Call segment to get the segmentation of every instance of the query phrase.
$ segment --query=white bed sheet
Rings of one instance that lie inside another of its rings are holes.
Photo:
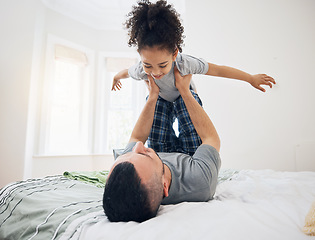
[[[306,215],[312,203],[315,199],[315,172],[281,172],[270,170],[243,170],[230,180],[219,184],[214,200],[203,203],[184,203],[173,205],[161,206],[157,217],[140,224],[135,222],[121,223],[110,223],[102,211],[90,214],[80,218],[70,224],[68,228],[60,240],[67,239],[125,239],[189,239],[242,240],[246,239],[257,240],[275,239],[310,240],[315,238],[305,235],[302,231]]]

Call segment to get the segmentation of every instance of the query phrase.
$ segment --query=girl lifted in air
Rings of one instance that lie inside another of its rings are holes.
[[[275,80],[271,77],[265,74],[260,74],[252,75],[240,70],[226,66],[221,66],[206,62],[205,60],[188,55],[182,53],[183,35],[184,29],[180,22],[179,15],[172,6],[163,0],[152,3],[147,0],[142,0],[135,6],[129,14],[125,25],[128,30],[129,37],[128,46],[136,46],[141,59],[141,61],[127,69],[122,70],[113,77],[112,90],[120,90],[122,86],[121,80],[130,77],[136,80],[143,80],[148,81],[148,78],[152,78],[160,90],[155,115],[164,116],[163,113],[172,119],[178,118],[179,126],[179,137],[186,135],[180,129],[181,120],[175,102],[181,95],[175,85],[174,71],[178,71],[183,76],[191,74],[200,74],[241,80],[249,83],[254,87],[261,91],[265,92],[265,89],[260,85],[267,85],[272,89],[272,83],[275,84]],[[153,127],[148,142],[149,146],[156,151],[167,152],[174,150],[165,148],[162,142],[168,140],[153,132],[156,123],[164,127],[165,124],[159,121],[154,117]],[[192,93],[199,103],[202,105],[192,81],[190,87]],[[159,110],[159,100],[168,106],[164,110]],[[158,146],[151,146],[152,139],[158,140],[162,143]],[[171,131],[171,126],[166,127]],[[181,141],[187,141],[183,137]]]

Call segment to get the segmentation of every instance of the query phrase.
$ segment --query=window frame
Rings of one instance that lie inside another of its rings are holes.
[[[99,126],[99,130],[95,132],[94,139],[94,147],[93,152],[97,154],[112,154],[112,149],[106,149],[102,146],[108,146],[108,134],[107,130],[108,122],[108,118],[107,116],[110,109],[110,93],[112,85],[112,79],[106,80],[106,58],[132,58],[136,59],[140,61],[139,53],[135,52],[109,52],[103,51],[98,53],[98,78],[96,89],[98,89],[96,99],[95,109],[97,109],[95,113],[95,126]],[[141,81],[137,81],[133,79],[129,79],[131,80],[135,90],[133,101],[134,103],[134,117],[133,121],[134,125],[137,119],[140,114],[145,103],[145,99],[148,93],[146,89],[145,84]]]
[[[106,58],[110,57],[117,58],[134,58],[140,61],[139,53],[135,52],[117,52],[95,51],[83,46],[48,33],[46,44],[44,74],[40,89],[40,96],[39,113],[38,117],[39,121],[37,133],[36,143],[34,151],[36,157],[59,156],[81,156],[108,155],[112,155],[112,149],[107,149],[108,136],[107,132],[110,97],[112,79],[106,79]],[[53,153],[48,153],[49,143],[49,136],[48,132],[50,127],[50,106],[45,96],[49,96],[52,83],[54,80],[54,66],[55,62],[54,53],[54,47],[58,44],[84,52],[87,56],[88,62],[87,68],[89,85],[89,101],[88,106],[89,110],[88,145],[88,153],[79,153],[71,152],[63,154]],[[145,84],[141,81],[132,80],[136,90],[133,94],[134,107],[133,110],[133,125],[135,123],[142,110],[145,103],[145,99],[148,94]]]
[[[91,124],[93,120],[93,107],[94,105],[92,97],[91,97],[94,91],[95,81],[94,79],[95,53],[94,51],[86,47],[48,33],[46,44],[44,77],[42,83],[39,109],[40,109],[38,137],[37,149],[35,149],[36,156],[60,156],[83,155],[87,155],[89,154],[72,153],[66,154],[50,153],[48,152],[49,144],[49,134],[50,124],[51,108],[50,104],[48,100],[51,95],[51,90],[52,86],[55,76],[55,45],[62,45],[85,53],[88,60],[88,65],[84,68],[86,68],[83,75],[80,79],[81,83],[84,78],[89,81],[89,89],[88,93],[89,97],[88,104],[88,112],[89,117],[88,132],[88,144],[87,148],[89,153],[91,153],[92,146],[93,134],[91,131],[93,128],[93,124]]]

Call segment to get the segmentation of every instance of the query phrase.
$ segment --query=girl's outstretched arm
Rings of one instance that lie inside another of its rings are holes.
[[[112,89],[110,90],[115,90],[113,91],[120,90],[122,86],[122,85],[120,81],[120,79],[122,79],[129,78],[128,69],[125,69],[117,73],[114,77],[112,85]]]
[[[271,77],[265,74],[260,74],[252,75],[238,69],[226,66],[221,66],[210,63],[208,63],[209,65],[209,69],[206,75],[222,77],[240,80],[250,83],[252,86],[261,91],[265,92],[265,89],[260,85],[267,85],[271,88],[272,88],[272,84],[276,84],[275,80]]]

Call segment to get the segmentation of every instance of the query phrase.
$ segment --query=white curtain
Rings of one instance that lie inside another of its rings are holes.
[[[86,66],[88,65],[88,61],[87,57],[85,53],[78,50],[61,45],[55,45],[55,59],[58,60],[59,60],[72,63],[81,66]]]

